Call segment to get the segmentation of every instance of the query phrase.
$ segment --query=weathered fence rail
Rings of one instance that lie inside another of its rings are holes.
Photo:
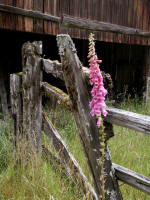
[[[98,198],[90,183],[88,181],[86,177],[83,172],[78,163],[73,156],[69,151],[65,143],[62,139],[58,132],[57,131],[54,127],[53,125],[49,120],[45,114],[43,114],[43,129],[45,133],[48,137],[50,140],[52,145],[58,153],[62,161],[66,167],[68,174],[72,174],[76,179],[76,181],[81,182],[82,182],[84,188],[88,187],[87,188],[90,193],[90,194],[93,198],[94,199],[98,199]]]
[[[121,126],[132,129],[133,130],[141,132],[141,133],[150,134],[150,116],[148,116],[127,111],[115,108],[111,108],[109,107],[107,108],[108,114],[104,120],[107,122]],[[66,106],[69,110],[71,107],[71,102],[69,98],[69,96],[59,89],[59,90],[55,87],[51,86],[50,84],[44,83],[43,82],[42,86],[46,96],[48,97],[55,96],[55,97],[61,104]]]
[[[15,130],[15,143],[20,142],[17,139],[20,134],[24,135],[27,140],[30,138],[33,142],[36,152],[40,152],[43,148],[44,153],[49,151],[41,144],[41,130],[42,128],[49,139],[51,144],[59,154],[59,162],[64,164],[66,173],[73,176],[75,180],[79,181],[81,183],[84,193],[88,189],[91,199],[98,200],[102,192],[100,177],[101,175],[101,167],[98,160],[101,155],[99,149],[100,149],[99,132],[94,118],[90,114],[89,105],[88,76],[89,72],[87,68],[82,67],[81,63],[78,58],[75,47],[71,39],[68,35],[58,35],[57,40],[62,64],[41,58],[42,47],[40,42],[26,43],[23,47],[22,56],[23,62],[23,71],[22,76],[16,74],[10,75],[10,80],[14,85],[10,84],[11,92],[11,96],[12,110],[14,118]],[[83,147],[93,178],[93,182],[95,187],[95,191],[87,179],[79,165],[72,155],[69,151],[65,143],[62,139],[57,131],[47,117],[44,112],[42,117],[41,97],[43,93],[48,97],[54,97],[63,105],[72,110]],[[112,164],[108,148],[106,146],[105,153],[105,188],[106,192],[105,197],[106,200],[121,200],[122,198],[117,181],[118,179],[150,195],[150,179],[116,164]],[[128,128],[148,134],[150,134],[150,117],[114,108],[108,108],[108,115],[104,120],[105,131],[108,139],[113,136],[112,124],[116,124]],[[42,70],[64,80],[68,91],[68,95],[59,89],[49,84],[42,81]],[[54,158],[54,157],[50,151],[49,155]]]
[[[144,176],[128,169],[113,163],[113,168],[115,169],[115,173],[118,179],[122,181],[127,184],[132,186],[150,195],[150,178]]]

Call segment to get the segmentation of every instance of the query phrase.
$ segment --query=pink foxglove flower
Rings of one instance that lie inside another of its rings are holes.
[[[107,114],[105,100],[105,95],[107,94],[107,90],[104,87],[103,82],[103,78],[101,72],[99,68],[99,64],[103,61],[102,60],[98,60],[98,58],[95,52],[95,48],[94,35],[91,33],[89,37],[89,51],[88,56],[89,60],[90,72],[89,76],[90,80],[90,84],[93,85],[92,92],[91,90],[92,99],[90,103],[91,113],[92,116],[96,116],[98,118],[97,122],[97,126],[100,127],[101,123],[101,115],[106,116]]]

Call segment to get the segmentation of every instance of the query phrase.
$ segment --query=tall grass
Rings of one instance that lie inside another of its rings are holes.
[[[79,189],[78,183],[75,185],[71,179],[62,175],[59,169],[42,158],[36,163],[36,157],[30,161],[30,165],[27,169],[21,168],[15,166],[15,161],[13,157],[12,128],[12,124],[9,120],[7,123],[3,122],[0,123],[0,200],[49,200],[49,199],[56,200],[80,200],[85,199]],[[132,130],[117,126],[114,126],[115,135],[109,142],[109,146],[111,153],[113,162],[150,177],[150,169],[149,165],[150,159],[150,136],[139,133]],[[76,159],[79,163],[90,182],[92,182],[91,177],[87,163],[74,122],[73,118],[71,113],[59,105],[57,105],[55,120],[54,120],[52,111],[47,108],[46,109],[50,119],[53,119],[55,126],[67,144],[68,147]],[[120,182],[120,186],[124,199],[125,200],[149,200],[150,196],[147,195]],[[131,100],[118,105],[119,108],[143,114],[150,114],[150,106],[146,106],[137,100]],[[49,149],[51,147],[47,139],[43,134],[43,142]]]
[[[60,200],[60,199],[64,200],[71,199],[69,200],[79,199],[83,199],[83,195],[79,188],[78,184],[73,183],[72,179],[64,176],[60,173],[60,169],[55,167],[55,166],[50,164],[43,156],[40,158],[33,154],[28,162],[28,167],[24,167],[16,164],[16,153],[14,158],[13,150],[12,129],[12,122],[6,122],[1,121],[0,126],[0,200]],[[44,136],[42,140],[47,140]],[[46,141],[42,141],[45,143]]]

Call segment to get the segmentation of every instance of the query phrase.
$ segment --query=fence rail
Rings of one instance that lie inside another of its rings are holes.
[[[108,113],[104,120],[107,122],[121,126],[132,129],[133,130],[141,132],[141,133],[150,134],[150,116],[148,116],[127,111],[115,108],[112,108],[108,107],[107,109]],[[43,82],[42,86],[46,96],[55,96],[55,97],[60,103],[64,105],[69,109],[70,109],[71,105],[71,103],[69,99],[69,96],[59,89],[59,90],[55,87],[51,86],[50,84],[44,83]]]

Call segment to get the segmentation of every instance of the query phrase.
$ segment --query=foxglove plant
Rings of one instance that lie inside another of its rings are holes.
[[[99,66],[102,61],[103,60],[98,60],[98,58],[96,54],[95,49],[94,34],[91,33],[89,37],[89,52],[88,54],[90,70],[89,79],[90,77],[90,83],[93,87],[91,91],[92,100],[91,100],[90,104],[91,112],[90,112],[92,116],[96,116],[98,118],[97,123],[98,128],[100,128],[102,129],[99,129],[100,135],[100,150],[101,156],[99,159],[99,160],[101,167],[101,174],[100,178],[101,184],[102,194],[100,197],[101,200],[104,200],[106,191],[105,190],[105,181],[104,174],[105,170],[104,166],[105,150],[107,144],[106,137],[104,130],[104,125],[103,127],[102,119],[101,115],[106,116],[107,114],[105,101],[105,97],[107,93],[107,90],[104,88],[103,79]]]
[[[89,37],[89,51],[88,56],[89,60],[90,72],[89,79],[90,77],[90,83],[93,87],[91,91],[92,99],[90,103],[91,113],[92,116],[96,116],[98,118],[97,122],[97,126],[100,127],[101,123],[101,115],[106,116],[107,114],[105,101],[105,97],[107,93],[107,90],[104,88],[103,79],[99,66],[102,61],[103,60],[98,60],[98,58],[95,52],[95,45],[94,38],[94,34],[91,33]]]

